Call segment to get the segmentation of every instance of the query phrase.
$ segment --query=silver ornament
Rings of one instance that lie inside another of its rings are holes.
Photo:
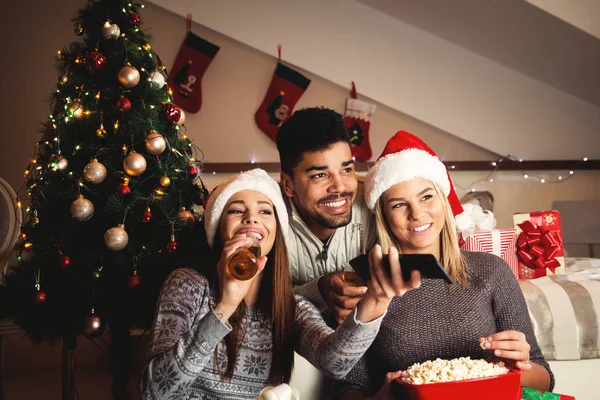
[[[149,78],[150,80],[150,86],[156,89],[158,89],[162,88],[165,84],[165,78],[163,74],[158,70],[156,70],[151,73]]]
[[[85,180],[95,184],[99,184],[104,181],[107,175],[107,171],[104,165],[96,160],[98,159],[93,159],[84,169],[84,173],[83,175]]]
[[[198,220],[202,219],[202,218],[204,215],[205,211],[203,206],[201,205],[193,204],[190,210],[194,216],[195,219]]]
[[[146,169],[146,162],[145,157],[134,151],[130,152],[125,158],[123,162],[123,168],[126,173],[131,176],[138,176],[142,174]]]
[[[120,34],[120,29],[118,25],[116,24],[111,24],[110,21],[106,21],[101,30],[102,35],[106,38],[117,38]]]
[[[96,315],[93,314],[88,316],[84,319],[83,326],[83,331],[84,335],[88,337],[93,338],[100,336],[104,330],[104,325],[102,320]]]
[[[180,118],[178,122],[179,125],[183,125],[185,122],[186,116],[183,110],[183,109],[179,112],[181,112]]]
[[[65,157],[60,154],[55,154],[50,157],[49,162],[49,167],[53,169],[54,171],[59,170],[63,170],[67,168],[69,163],[68,164],[68,160]]]
[[[155,130],[151,130],[148,135],[147,139],[145,141],[145,146],[148,153],[152,155],[158,155],[164,152],[167,144],[164,136],[159,133]]]
[[[118,79],[121,85],[127,88],[131,88],[136,86],[139,82],[140,78],[140,74],[138,70],[129,64],[125,64],[120,70],[118,74]]]
[[[72,217],[77,220],[82,222],[87,220],[91,218],[94,214],[94,207],[93,203],[82,195],[80,195],[77,199],[73,201],[70,207],[70,212]]]
[[[114,251],[119,251],[123,249],[127,246],[128,242],[128,235],[123,224],[120,224],[116,227],[114,227],[106,231],[104,235],[104,241],[107,248]]]

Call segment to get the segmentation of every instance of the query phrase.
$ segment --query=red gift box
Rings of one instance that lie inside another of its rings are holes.
[[[462,238],[460,242],[460,248],[464,250],[491,253],[501,257],[510,267],[514,275],[518,278],[519,264],[516,252],[516,243],[517,233],[515,228],[510,228],[506,229],[494,229],[482,231],[476,231]]]
[[[517,254],[519,261],[519,279],[531,279],[549,275],[560,275],[565,274],[564,249],[562,239],[560,214],[557,210],[526,213],[520,213],[513,215],[514,224],[517,231]]]

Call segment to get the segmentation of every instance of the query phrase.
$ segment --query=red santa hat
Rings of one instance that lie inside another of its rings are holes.
[[[374,212],[376,203],[380,196],[393,185],[419,177],[437,183],[447,197],[454,215],[457,230],[461,231],[469,227],[471,223],[471,217],[463,210],[445,165],[441,162],[433,150],[418,137],[406,131],[401,130],[396,133],[387,143],[383,151],[374,166],[370,168],[365,177],[365,198],[368,207]]]

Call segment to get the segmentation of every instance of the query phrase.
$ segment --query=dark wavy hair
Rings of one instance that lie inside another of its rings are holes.
[[[295,300],[291,283],[289,262],[287,249],[280,224],[277,218],[277,228],[275,240],[272,250],[268,255],[268,260],[264,270],[257,304],[270,318],[273,346],[271,368],[268,380],[271,384],[289,383],[294,362],[294,349],[297,338],[294,327],[295,317]],[[215,364],[221,375],[228,380],[232,378],[235,366],[238,358],[240,346],[246,333],[245,328],[246,324],[247,308],[243,301],[229,320],[232,330],[224,339],[227,358],[227,367],[225,371],[220,371],[219,366],[218,345],[215,351]],[[222,251],[223,245],[219,230],[215,236],[214,253],[217,262]],[[212,279],[212,284],[216,287],[218,295],[221,294],[215,269]]]
[[[277,148],[280,156],[281,170],[293,178],[293,170],[301,161],[304,153],[323,150],[338,142],[344,142],[350,144],[350,138],[342,115],[331,109],[320,107],[308,108],[298,110],[286,121],[280,127],[276,138]]]

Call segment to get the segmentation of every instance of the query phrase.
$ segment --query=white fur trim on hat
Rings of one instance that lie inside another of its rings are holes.
[[[373,211],[377,201],[382,194],[393,185],[419,177],[429,180],[438,184],[447,197],[450,192],[450,182],[448,178],[447,171],[443,163],[436,157],[423,150],[413,148],[394,153],[389,154],[379,159],[374,166],[370,168],[365,177],[365,198],[368,207]]]
[[[284,239],[287,235],[288,227],[289,223],[287,211],[281,192],[279,185],[263,170],[258,168],[251,170],[242,172],[233,176],[215,188],[208,198],[205,214],[205,226],[209,247],[213,247],[215,236],[218,229],[221,216],[225,206],[230,198],[236,193],[245,190],[251,190],[259,192],[267,196],[273,203],[283,233]]]
[[[367,121],[370,121],[371,116],[375,111],[376,105],[365,101],[353,98],[347,98],[346,103],[346,107],[345,116],[360,119]]]

